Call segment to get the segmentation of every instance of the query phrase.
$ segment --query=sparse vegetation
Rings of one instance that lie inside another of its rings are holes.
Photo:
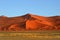
[[[0,32],[0,40],[60,40],[60,32],[58,31],[23,31],[19,32]]]

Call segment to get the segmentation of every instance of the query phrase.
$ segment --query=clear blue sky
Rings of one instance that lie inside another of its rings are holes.
[[[43,16],[49,16],[60,15],[60,0],[0,0],[0,15],[11,16],[18,16],[23,15],[27,13],[30,13]]]

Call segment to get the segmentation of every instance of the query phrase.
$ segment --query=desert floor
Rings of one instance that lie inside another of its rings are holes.
[[[19,32],[0,32],[0,40],[60,40],[60,31],[21,31]]]

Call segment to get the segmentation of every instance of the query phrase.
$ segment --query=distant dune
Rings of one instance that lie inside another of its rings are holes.
[[[60,16],[52,16],[50,17],[40,16],[32,14],[26,14],[26,15],[14,17],[12,17],[0,16],[0,31],[16,31],[29,30],[60,30]]]

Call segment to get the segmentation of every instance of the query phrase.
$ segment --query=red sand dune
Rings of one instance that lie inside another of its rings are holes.
[[[26,15],[14,17],[12,17],[0,16],[0,31],[16,31],[29,30],[60,30],[60,16],[53,16],[49,17],[41,16],[30,14],[26,14]]]

